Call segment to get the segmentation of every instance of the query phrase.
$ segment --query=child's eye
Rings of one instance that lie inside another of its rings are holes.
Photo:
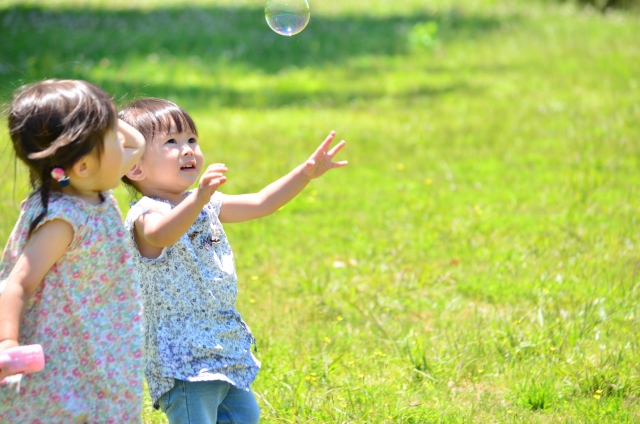
[[[166,144],[176,144],[176,140],[174,139],[170,139],[166,141]]]
[[[197,143],[197,140],[194,138],[190,138],[188,141],[188,143],[192,144],[193,143]]]

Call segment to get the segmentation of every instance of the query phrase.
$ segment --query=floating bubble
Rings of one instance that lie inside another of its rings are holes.
[[[270,28],[277,33],[286,36],[292,36],[301,32],[307,25],[310,19],[310,8],[307,0],[269,0],[265,7],[265,14],[266,20]]]

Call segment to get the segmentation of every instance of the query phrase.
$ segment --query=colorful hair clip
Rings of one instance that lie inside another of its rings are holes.
[[[51,175],[58,183],[61,187],[67,187],[70,183],[69,177],[65,175],[65,173],[63,169],[58,167],[56,168],[55,168],[51,171]]]

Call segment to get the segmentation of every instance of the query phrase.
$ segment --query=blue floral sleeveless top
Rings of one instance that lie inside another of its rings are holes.
[[[134,223],[141,215],[150,211],[166,214],[174,207],[168,201],[144,197],[133,205],[125,220],[125,228],[134,247],[132,254],[137,275],[141,286],[145,320],[145,373],[151,397],[156,407],[158,399],[173,387],[174,379],[189,381],[203,381],[222,380],[246,390],[256,378],[261,363],[251,353],[251,345],[255,343],[255,339],[235,308],[237,293],[237,279],[232,251],[218,217],[222,204],[221,195],[216,192],[195,222],[176,244],[164,249],[158,258],[152,259],[141,256],[134,242]]]

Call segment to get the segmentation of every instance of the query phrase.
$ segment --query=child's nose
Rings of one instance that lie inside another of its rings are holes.
[[[194,152],[190,145],[186,144],[183,148],[183,155],[188,156],[193,156],[194,154]]]

